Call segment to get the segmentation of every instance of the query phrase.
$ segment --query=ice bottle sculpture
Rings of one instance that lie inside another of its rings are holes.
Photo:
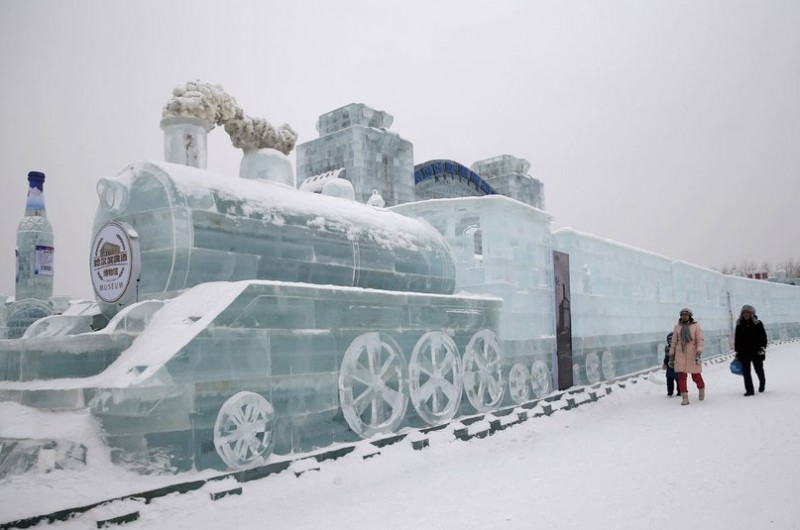
[[[49,301],[53,293],[53,275],[54,239],[52,227],[46,216],[43,187],[46,174],[36,171],[30,171],[28,175],[29,187],[25,214],[18,226],[16,238],[17,253],[16,296],[17,301],[29,298],[45,301]]]

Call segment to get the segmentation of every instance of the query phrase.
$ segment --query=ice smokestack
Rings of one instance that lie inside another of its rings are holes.
[[[214,126],[199,118],[188,116],[175,116],[162,118],[160,125],[164,133],[164,155],[167,162],[181,164],[202,169],[207,168],[207,134]]]

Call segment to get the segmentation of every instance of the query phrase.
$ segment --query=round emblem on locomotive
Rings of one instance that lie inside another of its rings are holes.
[[[94,238],[91,249],[90,266],[92,282],[96,296],[105,303],[124,303],[135,294],[135,289],[131,289],[131,285],[136,283],[139,277],[140,269],[138,235],[129,224],[117,222],[110,222],[105,224],[99,229]]]

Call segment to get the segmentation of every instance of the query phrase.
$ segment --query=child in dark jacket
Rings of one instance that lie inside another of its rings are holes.
[[[664,357],[662,365],[662,369],[666,370],[667,395],[671,397],[673,394],[677,396],[680,395],[680,392],[676,392],[677,388],[677,375],[674,369],[669,366],[669,353],[673,336],[671,331],[666,337],[666,341],[667,343],[664,350]]]

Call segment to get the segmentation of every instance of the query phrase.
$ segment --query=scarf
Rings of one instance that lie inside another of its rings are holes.
[[[691,342],[690,327],[691,322],[685,324],[681,323],[680,335],[680,339],[681,347],[685,350],[687,343]]]

